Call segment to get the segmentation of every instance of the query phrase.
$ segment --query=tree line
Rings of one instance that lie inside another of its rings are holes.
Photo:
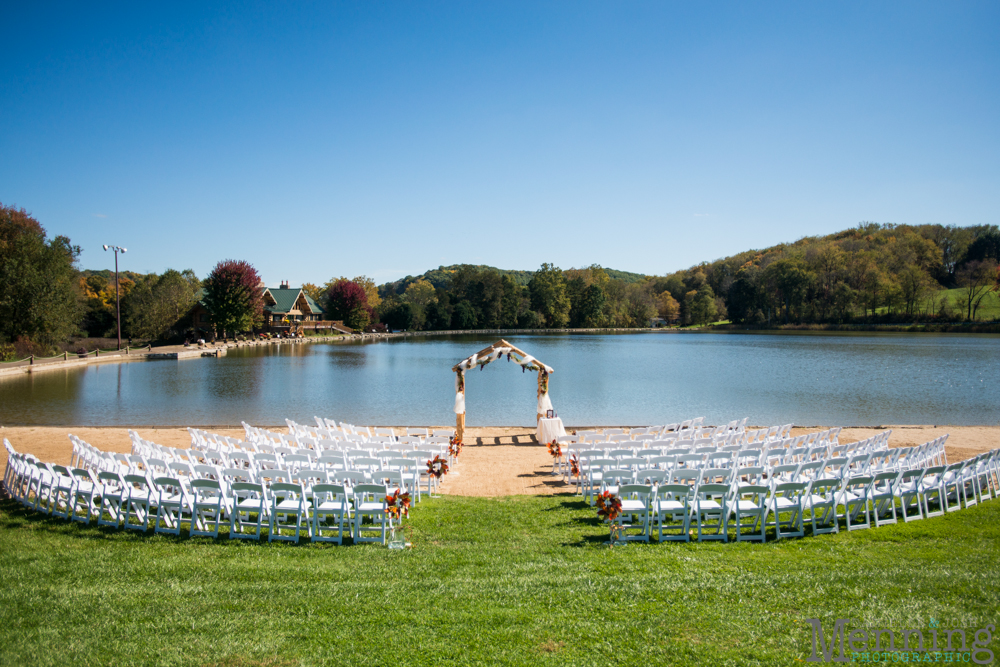
[[[436,330],[535,328],[632,328],[649,326],[654,317],[669,325],[699,325],[722,321],[759,326],[810,323],[974,321],[1000,290],[1000,231],[996,225],[956,226],[864,223],[842,232],[749,251],[661,276],[645,276],[594,266],[564,270],[546,263],[535,271],[507,271],[485,266],[455,265],[378,286],[367,276],[331,278],[325,285],[305,284],[302,289],[321,306],[326,320],[339,320],[353,329]],[[31,353],[44,354],[71,337],[107,337],[115,330],[115,287],[113,271],[79,271],[76,265],[81,250],[63,235],[49,239],[42,225],[22,209],[0,205],[0,344],[3,358]],[[190,312],[199,299],[208,309],[212,325],[220,335],[249,332],[264,324],[260,274],[246,261],[224,260],[202,281],[190,270],[168,270],[160,274],[119,273],[122,334],[128,338],[158,341],[175,340],[191,332]]]

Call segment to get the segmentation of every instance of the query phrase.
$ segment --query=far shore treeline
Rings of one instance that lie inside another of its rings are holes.
[[[536,271],[503,270],[486,266],[454,265],[378,286],[368,277],[333,278],[321,286],[307,283],[301,287],[324,311],[322,318],[358,330],[427,330],[583,328],[730,325],[761,327],[872,324],[954,324],[964,322],[1000,322],[1000,230],[996,225],[958,226],[865,223],[837,233],[741,253],[662,276],[649,276],[595,266],[563,270],[545,263]],[[81,249],[64,236],[48,238],[42,225],[24,209],[0,206],[0,361],[79,350],[116,334],[114,271],[80,269],[76,263]],[[122,337],[147,342],[181,342],[198,333],[192,326],[191,313],[198,302],[207,308],[217,336],[249,333],[264,326],[261,277],[247,261],[223,260],[202,280],[189,270],[169,269],[158,275],[119,271]]]

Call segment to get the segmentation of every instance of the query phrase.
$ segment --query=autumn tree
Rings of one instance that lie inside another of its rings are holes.
[[[674,323],[679,317],[680,311],[680,307],[677,301],[668,290],[664,290],[659,296],[657,300],[658,312],[659,316],[668,323]]]
[[[356,282],[342,278],[330,284],[325,297],[326,310],[330,319],[343,321],[346,326],[352,329],[361,330],[368,326],[374,317],[374,313],[367,300],[367,295],[364,288]]]
[[[75,263],[81,250],[62,235],[48,240],[43,226],[23,209],[0,204],[0,325],[0,340],[12,341],[23,338],[45,345],[50,345],[69,336],[77,328],[80,313],[75,286]]]
[[[263,293],[260,276],[254,267],[246,261],[239,260],[225,260],[218,263],[204,282],[203,302],[209,313],[209,320],[218,332],[235,334],[249,331],[263,322]]]
[[[423,309],[436,299],[436,290],[428,280],[420,279],[408,286],[404,293],[404,300],[419,308]]]
[[[381,297],[379,296],[378,289],[374,281],[368,277],[363,275],[354,278],[353,281],[361,287],[365,292],[367,305],[372,309],[377,309],[381,302]]]

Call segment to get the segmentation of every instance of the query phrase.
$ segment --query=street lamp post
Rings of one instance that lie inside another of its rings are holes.
[[[118,270],[118,253],[126,253],[126,248],[112,245],[105,244],[102,248],[106,251],[111,250],[115,253],[115,275],[116,297],[116,312],[117,334],[118,349],[121,349],[120,307]]]

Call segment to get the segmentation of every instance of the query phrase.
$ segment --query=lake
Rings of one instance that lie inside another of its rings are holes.
[[[968,335],[848,334],[822,335],[692,333],[678,334],[510,335],[507,340],[554,368],[549,391],[555,407],[567,425],[652,425],[703,416],[712,424],[749,416],[751,424],[850,425],[909,424],[1000,425],[1000,337]],[[241,420],[263,425],[282,424],[285,418],[312,424],[314,415],[365,425],[453,425],[454,364],[496,340],[495,334],[417,337],[365,343],[270,346],[230,350],[227,357],[98,365],[0,379],[0,423],[7,425],[238,425]],[[535,419],[536,375],[504,360],[467,373],[467,420],[469,426],[532,425]]]

